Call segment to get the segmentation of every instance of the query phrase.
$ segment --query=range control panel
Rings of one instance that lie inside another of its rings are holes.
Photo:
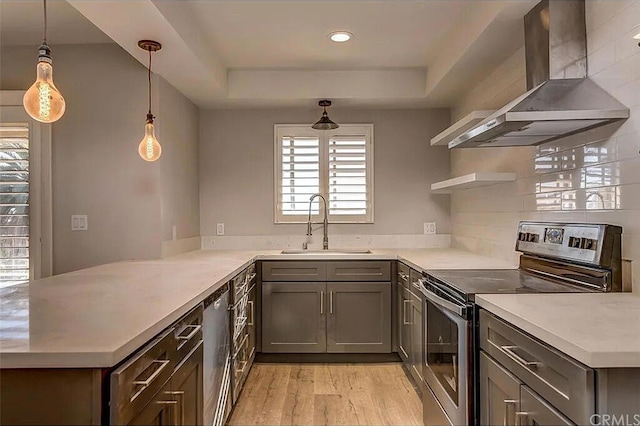
[[[520,222],[515,250],[525,253],[551,258],[555,258],[599,265],[603,246],[607,232],[614,232],[621,233],[621,228],[616,226],[599,224],[566,224],[531,222]]]

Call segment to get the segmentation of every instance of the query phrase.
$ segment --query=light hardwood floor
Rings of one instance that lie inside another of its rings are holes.
[[[400,363],[369,364],[254,364],[228,425],[422,425],[422,404],[418,395],[404,372]]]

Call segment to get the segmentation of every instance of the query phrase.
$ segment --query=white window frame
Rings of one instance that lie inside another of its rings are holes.
[[[274,224],[287,224],[306,223],[308,219],[308,214],[300,215],[282,215],[281,210],[282,190],[281,186],[282,178],[282,137],[289,135],[318,137],[320,142],[320,193],[329,201],[329,170],[328,166],[329,158],[328,142],[331,136],[337,135],[346,136],[352,135],[365,136],[367,150],[366,161],[367,214],[358,216],[348,215],[329,215],[329,223],[361,224],[374,223],[374,126],[371,122],[364,124],[340,124],[340,128],[333,130],[316,130],[311,128],[311,124],[274,124]],[[323,219],[324,208],[321,204],[319,214],[312,214],[312,221],[316,222]]]
[[[0,92],[0,121],[5,122],[18,122],[27,123],[29,128],[29,172],[30,178],[29,193],[29,228],[30,280],[48,277],[53,274],[52,239],[52,192],[51,161],[51,125],[46,125],[31,118],[24,109],[22,102],[25,91],[1,91]]]

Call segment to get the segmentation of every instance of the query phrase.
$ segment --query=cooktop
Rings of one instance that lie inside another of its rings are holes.
[[[445,284],[454,289],[469,300],[473,300],[475,294],[506,293],[560,293],[589,292],[589,289],[556,282],[519,269],[509,269],[491,270],[473,269],[471,270],[429,270],[425,273],[436,281]]]

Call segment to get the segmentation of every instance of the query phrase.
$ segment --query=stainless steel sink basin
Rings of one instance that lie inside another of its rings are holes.
[[[365,249],[340,249],[318,250],[313,250],[291,249],[286,249],[281,251],[282,254],[300,254],[319,255],[352,254],[368,254],[372,253],[371,250]]]

